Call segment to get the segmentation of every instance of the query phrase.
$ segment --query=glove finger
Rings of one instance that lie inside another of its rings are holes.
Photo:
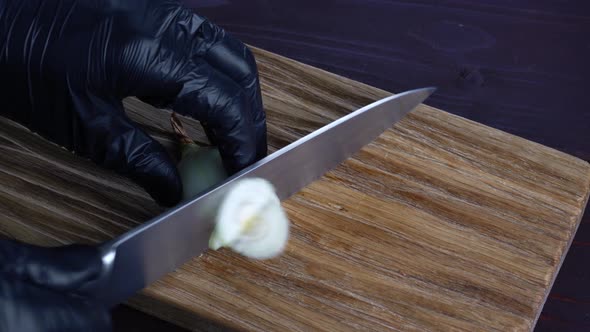
[[[86,139],[86,153],[98,164],[128,177],[145,189],[158,204],[165,206],[172,206],[180,201],[182,192],[182,185],[178,171],[164,147],[130,120],[124,113],[122,104],[119,100],[110,102],[97,98],[91,98],[88,104],[94,109],[103,110],[102,114],[94,119],[90,119],[84,122]],[[84,114],[93,114],[92,110],[86,110]],[[86,107],[85,104],[78,107]]]
[[[213,144],[217,145],[227,171],[231,174],[237,172],[255,162],[257,157],[256,140],[256,133],[251,117],[250,104],[242,89],[231,79],[211,66],[202,59],[195,59],[192,63],[192,69],[182,79],[183,87],[173,106],[175,112],[192,117],[201,122]]]
[[[202,22],[189,11],[174,5],[175,10],[161,9],[160,15],[166,18],[166,24],[163,24],[161,39],[147,40],[142,39],[125,54],[135,65],[124,66],[125,75],[118,76],[124,78],[118,86],[122,95],[133,95],[157,107],[170,107],[180,114],[187,115],[199,120],[205,129],[212,143],[218,146],[226,169],[230,174],[237,172],[257,160],[257,142],[256,129],[252,121],[252,106],[242,88],[228,76],[217,70],[201,58],[191,59],[191,50],[196,41],[194,35]],[[143,59],[152,59],[147,63],[143,63]],[[139,52],[143,56],[136,56],[134,52]],[[143,64],[139,67],[136,62]]]
[[[267,153],[267,138],[266,115],[263,106],[258,71],[256,62],[254,56],[249,48],[243,43],[216,25],[205,19],[196,33],[197,42],[192,57],[199,57],[203,59],[217,70],[228,76],[238,84],[243,90],[250,105],[250,115],[253,122],[256,135],[258,158],[263,158]]]
[[[136,126],[123,112],[123,104],[117,103],[118,111],[109,113],[109,122],[107,126],[103,124],[90,129],[89,133],[93,136],[91,140],[96,148],[92,153],[98,163],[130,178],[146,190],[158,204],[165,206],[172,206],[180,201],[182,193],[182,184],[178,171],[164,147],[144,131]]]
[[[42,247],[21,243],[11,240],[1,239],[0,244],[0,274],[8,278],[25,281],[37,285],[57,290],[66,291],[74,290],[98,277],[101,271],[102,265],[101,255],[97,248],[90,246],[74,245],[51,248]]]
[[[83,331],[107,332],[112,330],[110,315],[107,310],[85,299],[71,296],[49,289],[37,287],[21,280],[6,280],[0,275],[0,319],[0,331],[56,332]]]

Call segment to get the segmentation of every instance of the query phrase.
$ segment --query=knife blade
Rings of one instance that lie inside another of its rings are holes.
[[[231,177],[215,188],[175,207],[155,218],[100,246],[103,262],[102,275],[95,281],[86,285],[80,292],[87,296],[91,296],[109,307],[116,305],[187,262],[191,258],[203,253],[208,249],[208,242],[214,227],[214,218],[220,203],[225,195],[237,181],[247,178],[263,178],[273,184],[279,199],[285,200],[341,163],[375,139],[431,95],[436,88],[422,88],[394,95],[375,102],[351,113],[315,131],[268,156]],[[293,167],[301,162],[303,166]]]

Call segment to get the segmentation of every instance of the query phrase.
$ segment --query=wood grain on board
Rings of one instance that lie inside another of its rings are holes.
[[[389,1],[345,0],[326,1],[308,0],[284,0],[280,1],[182,0],[199,14],[207,17],[243,41],[261,48],[388,91],[402,91],[420,86],[436,85],[440,89],[427,101],[429,105],[590,161],[590,99],[588,95],[588,78],[590,74],[590,48],[587,42],[590,31],[590,3],[586,0],[558,1],[547,0],[489,1],[440,0],[411,0]],[[535,331],[590,331],[590,213],[587,209],[537,325]],[[117,318],[125,332],[124,316]]]
[[[220,328],[256,330],[415,330],[531,330],[576,230],[590,191],[590,165],[580,159],[439,110],[423,105],[352,158],[283,203],[292,222],[292,236],[286,253],[278,259],[261,262],[250,261],[225,250],[210,252],[191,261],[130,299],[129,305],[189,329],[208,330]],[[33,135],[3,118],[0,122],[0,200],[1,233],[31,243],[52,245],[75,242],[96,243],[116,236],[163,211],[137,186]],[[269,143],[271,152],[364,105],[390,94],[384,91],[307,66],[255,48],[259,66],[269,125]],[[173,151],[174,147],[169,123],[169,112],[154,109],[131,98],[125,102],[129,115]],[[183,118],[195,138],[206,139],[196,122]]]

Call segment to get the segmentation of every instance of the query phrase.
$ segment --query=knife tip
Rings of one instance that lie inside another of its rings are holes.
[[[434,86],[429,86],[431,87],[427,87],[423,89],[429,92],[429,94],[432,94],[438,90],[438,87]]]

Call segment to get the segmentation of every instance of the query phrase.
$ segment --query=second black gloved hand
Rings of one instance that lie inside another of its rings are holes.
[[[90,299],[76,295],[75,292],[87,283],[99,277],[102,265],[101,256],[97,248],[74,245],[56,248],[44,248],[8,240],[0,239],[0,331],[54,332],[95,331],[106,332],[111,330],[111,323],[108,309]]]
[[[129,177],[146,189],[161,205],[171,206],[180,200],[182,191],[181,182],[176,169],[163,147],[132,122],[125,114],[121,99],[134,95],[157,107],[170,107],[175,111],[201,121],[211,141],[218,146],[229,174],[240,170],[265,156],[267,152],[265,115],[263,109],[256,65],[252,54],[247,47],[215,25],[184,7],[179,1],[100,0],[0,0],[0,76],[2,104],[0,114],[12,119],[77,154]]]

